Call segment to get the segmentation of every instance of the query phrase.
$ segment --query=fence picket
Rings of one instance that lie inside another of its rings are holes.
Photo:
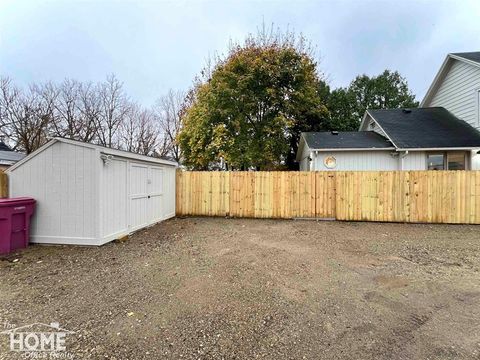
[[[177,176],[177,199],[177,215],[224,216],[270,218],[335,218],[339,220],[444,223],[461,223],[480,224],[480,171],[412,171],[366,172],[339,171],[311,172],[188,172],[178,171]],[[4,187],[2,180],[0,175],[0,187]]]

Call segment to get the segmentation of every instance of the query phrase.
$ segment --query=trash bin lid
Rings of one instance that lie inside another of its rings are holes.
[[[28,197],[16,197],[18,198],[14,198],[0,199],[0,207],[13,206],[18,204],[20,205],[31,204],[36,202],[35,199]]]

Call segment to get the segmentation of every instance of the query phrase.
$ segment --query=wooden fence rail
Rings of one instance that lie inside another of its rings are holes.
[[[8,179],[6,174],[1,170],[0,171],[0,198],[4,198],[8,197]]]
[[[178,215],[226,216],[262,218],[334,218],[340,220],[444,223],[459,223],[480,224],[480,171],[396,171],[374,172],[195,172],[178,171],[177,176],[176,205]]]

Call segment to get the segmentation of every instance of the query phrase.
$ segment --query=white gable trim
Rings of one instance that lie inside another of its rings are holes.
[[[471,65],[478,67],[480,67],[480,63],[470,60],[460,56],[454,55],[456,54],[449,54],[450,57],[457,60],[462,61]]]
[[[299,162],[302,160],[301,158],[303,151],[304,147],[308,145],[305,140],[304,135],[305,134],[301,133],[299,141],[299,145],[298,145],[296,157],[296,161]]]
[[[369,112],[370,111],[366,110],[365,114],[362,120],[360,127],[360,132],[363,128],[364,131],[366,127],[366,124],[367,114],[383,132],[387,138],[392,144],[395,148],[399,148],[398,147],[390,137],[388,134],[375,119]]]
[[[397,149],[393,147],[386,147],[384,148],[330,148],[312,149],[310,150],[317,152],[334,152],[353,151],[392,151]]]
[[[448,54],[445,59],[436,75],[427,92],[420,104],[420,107],[428,107],[429,103],[432,98],[434,94],[438,89],[450,68],[453,61],[457,60],[469,64],[473,66],[480,67],[479,63],[475,62],[453,54]]]
[[[54,138],[39,148],[22,159],[14,164],[14,165],[5,170],[6,174],[17,168],[32,158],[36,156],[54,144],[57,140],[58,139]]]
[[[436,148],[398,148],[395,150],[399,152],[408,151],[469,151],[479,149],[479,147],[440,147]]]

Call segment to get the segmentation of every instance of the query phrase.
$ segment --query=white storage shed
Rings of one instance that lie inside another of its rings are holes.
[[[29,196],[37,200],[37,205],[31,229],[31,242],[53,244],[101,245],[158,222],[175,216],[175,174],[178,163],[100,146],[61,138],[54,138],[45,145],[8,169],[9,187],[10,197]]]

